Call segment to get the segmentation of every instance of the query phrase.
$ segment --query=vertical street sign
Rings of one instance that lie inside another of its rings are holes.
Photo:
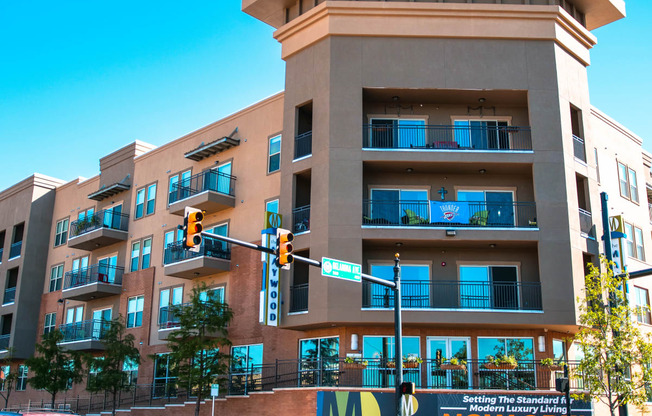
[[[612,259],[615,265],[613,271],[615,275],[621,274],[626,272],[626,264],[625,262],[626,256],[623,250],[627,243],[623,241],[626,237],[623,216],[619,215],[615,216],[609,217],[609,224],[611,240],[612,255]]]
[[[259,320],[262,325],[278,326],[280,319],[280,270],[275,261],[276,257],[272,254],[262,252],[263,267],[262,288],[260,295],[260,303]],[[276,247],[276,229],[282,225],[282,215],[275,213],[265,212],[265,228],[262,232],[261,238],[263,247],[273,248]]]

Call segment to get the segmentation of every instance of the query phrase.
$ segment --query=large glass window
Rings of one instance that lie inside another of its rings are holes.
[[[426,308],[430,307],[430,269],[429,265],[406,264],[401,264],[401,292],[402,306],[412,308]],[[370,287],[371,305],[378,307],[394,308],[394,294],[392,290],[383,286],[371,283]],[[382,279],[393,281],[394,277],[393,264],[371,264],[371,274]]]
[[[427,190],[412,189],[371,189],[370,194],[371,204],[369,212],[370,216],[368,221],[375,224],[416,225],[430,223],[428,192]]]
[[[637,178],[636,171],[621,162],[618,162],[619,187],[621,196],[632,201],[632,202],[639,203],[638,191]]]
[[[6,388],[5,381],[10,374],[11,368],[9,365],[3,365],[5,366],[0,366],[0,371],[2,371],[3,375],[4,376],[0,378],[0,391],[6,391]]]
[[[62,264],[51,267],[49,287],[49,292],[60,290],[62,286],[63,273],[63,269],[64,265]]]
[[[554,360],[557,362],[563,361],[567,361],[566,358],[566,343],[562,340],[557,339],[553,339],[553,352]]]
[[[189,170],[178,174],[174,175],[169,178],[168,199],[168,204],[184,199],[190,196],[190,186],[191,170]]]
[[[158,354],[156,357],[154,367],[154,376],[153,397],[176,397],[177,391],[178,364],[171,358],[169,354]]]
[[[497,226],[513,226],[515,222],[514,201],[514,195],[512,191],[469,190],[461,190],[457,192],[457,200],[468,202],[470,216],[469,221],[471,224],[484,226],[488,225]]]
[[[643,233],[641,229],[629,223],[625,223],[625,227],[626,241],[628,256],[645,262],[645,256],[643,240]]]
[[[509,134],[507,129],[508,121],[459,119],[454,121],[454,139],[458,147],[482,150],[487,150],[510,149],[510,141]]]
[[[56,312],[52,312],[54,313],[48,313],[45,315],[44,326],[44,335],[49,333],[53,331],[56,327]]]
[[[339,354],[339,337],[329,337],[325,338],[304,339],[300,341],[300,370],[300,386],[316,386],[320,385],[324,386],[335,385],[339,366],[338,358]]]
[[[26,389],[28,377],[28,367],[25,365],[19,365],[18,368],[18,376],[16,382],[16,391],[25,391]]]
[[[133,361],[127,357],[123,363],[123,371],[126,377],[126,384],[130,386],[136,386],[138,377],[138,370],[139,366],[137,362]]]
[[[98,280],[102,282],[109,283],[114,283],[116,277],[117,259],[117,255],[115,255],[110,257],[106,257],[98,260]]]
[[[370,134],[371,141],[370,146],[376,148],[422,148],[426,146],[426,136],[425,119],[391,119],[376,118],[371,119]]]
[[[236,392],[240,391],[244,392],[248,385],[251,386],[257,385],[261,382],[263,358],[263,344],[233,346],[231,349],[231,389]]]
[[[450,338],[428,337],[428,386],[434,388],[443,388],[466,389],[470,386],[470,377],[472,373],[470,361],[470,340],[467,338]],[[451,365],[450,360],[454,358],[458,360],[458,365],[463,366],[460,368],[446,368],[446,364]],[[467,363],[464,367],[463,360]]]
[[[637,320],[639,322],[647,324],[652,324],[652,319],[650,310],[649,293],[647,289],[635,286],[634,287],[634,297]]]
[[[395,354],[395,338],[392,336],[363,336],[363,357],[368,359],[369,363],[364,372],[364,385],[372,387],[392,387],[395,383],[395,366],[394,362]],[[421,358],[420,349],[420,337],[403,337],[402,350],[404,361],[413,357],[417,357]],[[417,386],[421,386],[420,367],[414,368],[405,366],[403,370],[405,381],[414,382]]]
[[[536,385],[535,378],[535,370],[533,340],[532,338],[490,338],[478,337],[478,359],[480,360],[479,369],[479,389],[527,390],[534,389]],[[494,369],[485,367],[483,362],[491,361],[491,358],[501,358],[506,356],[513,357],[518,363],[517,371],[514,369]]]
[[[183,288],[182,286],[169,289],[163,289],[160,291],[159,306],[159,329],[174,328],[178,326],[178,322],[171,312],[170,310],[170,306],[177,305],[181,305],[183,300]]]
[[[519,305],[517,266],[493,266],[471,265],[463,265],[459,267],[460,273],[460,307],[471,309],[518,309]]]
[[[67,241],[68,232],[69,224],[69,219],[67,218],[57,222],[56,226],[55,235],[55,241],[54,246],[56,247],[65,244]]]
[[[139,327],[142,326],[142,320],[144,305],[144,296],[138,296],[134,297],[130,297],[128,300],[127,323],[127,328]]]
[[[269,139],[269,154],[268,169],[268,173],[277,172],[280,168],[281,144],[281,135],[279,135]]]

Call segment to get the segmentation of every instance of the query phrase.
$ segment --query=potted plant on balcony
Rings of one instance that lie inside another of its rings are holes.
[[[466,373],[467,367],[467,361],[462,359],[458,359],[457,357],[453,357],[449,359],[447,363],[442,363],[440,366],[441,370],[462,370]]]
[[[540,365],[545,369],[546,369],[550,371],[558,371],[563,370],[563,368],[566,364],[565,362],[561,360],[556,363],[555,362],[552,358],[545,358],[540,361]]]
[[[406,368],[418,368],[419,366],[423,361],[421,358],[416,355],[411,354],[407,356],[407,358],[403,357],[403,367]]]
[[[368,361],[360,358],[355,358],[348,356],[344,359],[344,363],[343,368],[346,369],[365,369],[368,365]]]
[[[496,357],[490,355],[486,357],[486,361],[484,365],[485,369],[496,370],[510,370],[514,369],[518,366],[518,362],[514,356],[507,355],[503,355]]]

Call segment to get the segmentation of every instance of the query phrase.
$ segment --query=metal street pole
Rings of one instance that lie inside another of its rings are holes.
[[[400,388],[403,381],[402,339],[401,301],[400,268],[400,259],[399,253],[395,253],[394,276],[394,316],[395,338],[395,361],[396,387],[395,396],[397,416],[401,416],[401,393]]]

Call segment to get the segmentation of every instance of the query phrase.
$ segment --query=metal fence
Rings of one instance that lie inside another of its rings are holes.
[[[59,329],[63,335],[63,338],[62,342],[68,342],[88,340],[99,340],[103,338],[105,332],[111,327],[111,321],[107,321],[99,319],[90,320],[60,325]]]
[[[307,156],[312,154],[312,131],[308,131],[299,135],[295,137],[295,151],[294,160],[302,157]]]
[[[526,282],[477,282],[469,283],[457,281],[417,281],[403,280],[401,284],[401,304],[404,309],[461,309],[484,310],[542,310],[541,291],[541,284],[537,282],[530,283]],[[392,290],[380,285],[365,281],[363,284],[362,307],[374,309],[394,308],[394,295]]]
[[[451,212],[431,213],[431,205],[429,201],[388,200],[364,200],[362,225],[393,226],[420,226],[449,227],[453,226],[464,227],[487,227],[524,228],[537,227],[536,212],[536,206],[534,202],[463,202],[451,201]],[[469,209],[464,213],[455,210],[462,204]],[[446,219],[450,215],[450,221]]]
[[[97,264],[92,266],[70,271],[65,273],[63,290],[83,286],[90,284],[97,283],[103,283],[121,285],[125,267],[101,264]]]
[[[3,304],[7,304],[12,303],[15,301],[16,287],[11,287],[13,288],[7,288],[4,293],[3,302]]]
[[[169,244],[165,249],[164,256],[164,264],[167,265],[190,259],[204,256],[221,259],[230,260],[231,256],[230,244],[219,240],[203,237],[202,243],[198,252],[194,252],[183,248],[183,242],[177,242]]]
[[[310,205],[296,208],[292,210],[294,233],[298,233],[305,232],[310,230]]]
[[[187,179],[179,182],[172,185],[172,188],[169,193],[169,204],[185,199],[205,191],[211,191],[231,196],[235,196],[235,186],[236,178],[235,176],[223,173],[216,170],[210,170],[194,175]]]
[[[9,252],[9,257],[10,259],[21,256],[22,244],[22,239],[21,241],[11,244]]]
[[[532,150],[531,132],[529,127],[509,126],[468,126],[446,125],[397,125],[363,124],[363,148],[380,149],[408,149],[431,150],[453,150],[466,151],[470,150],[497,151]]]
[[[290,300],[289,313],[307,311],[308,309],[309,284],[304,284],[295,285],[290,287]]]
[[[573,146],[574,154],[575,158],[576,158],[586,163],[586,154],[585,143],[584,139],[581,138],[577,136],[573,135]]]
[[[128,227],[129,217],[127,214],[114,212],[113,210],[102,210],[72,222],[70,226],[70,239],[97,229],[103,228],[107,228],[116,230],[127,231]]]
[[[349,364],[339,357],[297,360],[278,360],[274,363],[252,366],[244,373],[231,373],[229,377],[228,394],[233,395],[247,394],[252,391],[269,391],[276,388],[326,387],[367,388],[394,388],[396,370],[392,359],[365,358]],[[534,360],[519,360],[515,366],[501,365],[493,365],[485,360],[466,360],[467,364],[454,366],[444,360],[431,359],[421,362],[404,362],[403,367],[404,380],[414,382],[418,388],[448,389],[455,390],[486,389],[526,391],[555,389],[555,379],[563,375],[563,366],[545,366]],[[569,363],[571,389],[580,391],[584,385],[581,374],[576,370],[577,362]]]

